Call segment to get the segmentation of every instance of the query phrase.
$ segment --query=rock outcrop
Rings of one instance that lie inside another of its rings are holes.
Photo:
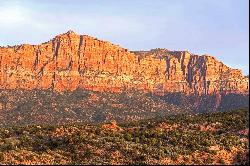
[[[249,87],[248,88],[249,81],[248,77],[243,76],[242,72],[237,69],[232,69],[217,60],[213,56],[204,55],[200,56],[192,54],[186,51],[171,51],[164,49],[154,49],[149,51],[135,51],[134,53],[140,57],[152,57],[156,59],[164,60],[164,64],[162,64],[163,73],[166,73],[161,76],[164,81],[162,83],[161,90],[164,92],[183,92],[187,94],[195,93],[198,94],[203,94],[226,93],[248,93]],[[156,89],[160,91],[160,88]]]
[[[106,41],[102,41],[86,35],[79,35],[70,30],[69,32],[57,36],[51,40],[40,45],[32,45],[26,44],[9,47],[0,47],[0,89],[52,89],[56,91],[70,91],[79,88],[96,91],[103,91],[120,92],[126,90],[137,89],[162,95],[169,92],[182,92],[186,94],[209,94],[226,93],[248,94],[249,86],[248,77],[243,76],[242,72],[236,69],[232,69],[215,59],[214,57],[205,55],[200,56],[192,54],[186,51],[171,51],[164,49],[155,49],[148,51],[137,51],[131,52],[124,48]]]

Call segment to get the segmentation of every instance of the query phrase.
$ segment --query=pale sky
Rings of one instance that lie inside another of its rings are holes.
[[[242,69],[244,74],[248,74],[249,66],[249,0],[39,0],[0,0],[0,46],[23,44],[21,43],[39,44],[47,41],[57,35],[65,32],[71,29],[79,34],[86,34],[102,40],[107,40],[130,50],[148,50],[154,48],[166,48],[172,50],[187,50],[192,53],[199,54],[210,54],[230,67]]]

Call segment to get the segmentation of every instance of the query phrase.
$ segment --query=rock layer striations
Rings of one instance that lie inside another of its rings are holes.
[[[52,89],[56,91],[71,91],[80,88],[88,90],[118,92],[136,89],[163,95],[169,92],[182,92],[186,94],[199,94],[230,93],[247,94],[249,89],[249,81],[248,77],[244,76],[240,70],[236,69],[232,69],[215,59],[214,57],[205,55],[200,56],[192,54],[186,51],[170,51],[166,49],[155,49],[148,51],[136,51],[132,52],[106,41],[102,41],[86,35],[79,35],[70,30],[69,32],[57,36],[51,40],[40,45],[32,45],[26,44],[9,47],[0,47],[0,89]]]

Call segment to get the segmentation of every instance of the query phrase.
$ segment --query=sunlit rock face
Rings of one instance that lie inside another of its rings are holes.
[[[162,88],[164,92],[183,92],[188,94],[192,93],[201,94],[226,93],[248,93],[248,88],[249,81],[248,77],[243,76],[242,72],[237,69],[232,69],[215,59],[214,57],[205,55],[201,56],[191,54],[186,51],[171,51],[164,49],[155,49],[148,51],[135,51],[136,54],[142,57],[152,56],[158,59],[164,59],[165,65],[164,63],[165,74],[163,75],[164,79]]]
[[[147,92],[152,92],[159,95],[163,95],[169,93],[181,92],[187,94],[197,94],[201,95],[206,94],[226,94],[230,93],[243,94],[248,94],[249,88],[249,79],[243,75],[241,71],[236,69],[232,69],[215,59],[214,57],[205,55],[200,56],[192,54],[186,51],[170,51],[166,49],[155,49],[148,51],[137,51],[131,52],[119,46],[106,41],[102,41],[86,35],[79,35],[70,30],[69,32],[57,36],[48,42],[37,45],[30,45],[26,44],[10,47],[0,47],[0,89],[52,89],[56,91],[71,91],[79,88],[96,91],[121,92],[127,90],[138,89]],[[216,101],[220,101],[220,96],[217,96]]]

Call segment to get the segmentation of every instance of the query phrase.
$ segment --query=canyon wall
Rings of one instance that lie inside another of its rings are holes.
[[[122,92],[120,91],[137,89],[162,95],[171,92],[182,92],[188,94],[207,94],[226,93],[248,94],[249,86],[248,77],[243,76],[242,72],[236,69],[232,69],[217,60],[213,57],[204,55],[202,56],[194,55],[186,51],[170,51],[166,49],[155,49],[148,51],[137,51],[131,52],[119,46],[106,41],[102,41],[86,35],[79,35],[69,30],[68,32],[57,36],[51,40],[40,45],[32,45],[26,44],[9,47],[0,47],[0,89],[52,89],[56,91],[70,91],[79,88],[90,90],[99,91]]]

